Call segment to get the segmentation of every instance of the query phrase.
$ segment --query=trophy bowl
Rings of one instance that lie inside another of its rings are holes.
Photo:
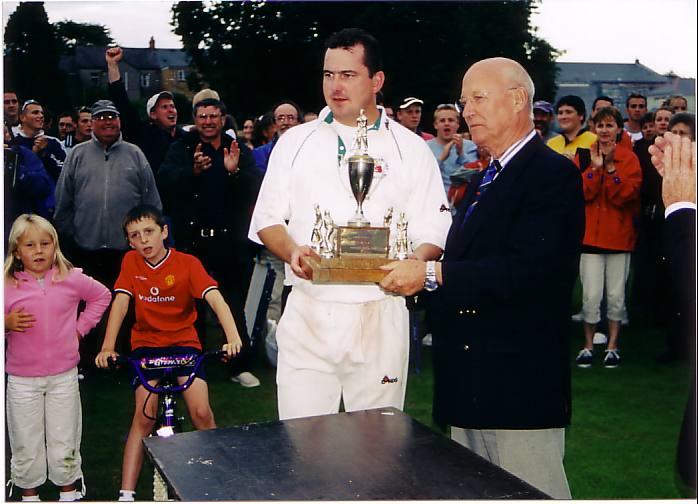
[[[370,227],[370,223],[365,217],[363,213],[362,204],[369,192],[373,178],[375,163],[374,159],[369,154],[354,154],[347,160],[349,179],[351,190],[357,202],[357,208],[354,216],[346,222],[349,227]]]

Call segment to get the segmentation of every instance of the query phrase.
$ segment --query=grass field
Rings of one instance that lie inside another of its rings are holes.
[[[622,365],[614,370],[601,367],[600,356],[590,369],[573,368],[573,421],[567,432],[565,465],[573,496],[580,499],[666,499],[685,497],[675,476],[674,463],[676,443],[690,380],[689,367],[684,363],[658,365],[653,360],[663,349],[663,337],[660,331],[632,324],[621,333]],[[122,449],[130,422],[133,397],[124,371],[96,371],[81,383],[83,418],[82,458],[88,493],[87,500],[114,500],[119,488]],[[274,369],[268,366],[260,352],[253,370],[263,383],[259,388],[245,389],[227,380],[221,365],[209,364],[208,369],[212,405],[219,427],[276,420],[276,393]],[[410,373],[405,411],[421,422],[436,429],[431,421],[432,375],[430,349],[421,346],[422,368],[420,374]],[[137,499],[151,499],[150,481],[151,468],[146,465],[137,490]],[[572,339],[571,360],[582,345],[582,327],[575,324]],[[48,485],[41,489],[42,500],[57,499],[57,490]],[[9,454],[6,454],[6,472],[9,473]],[[19,499],[16,492],[9,500]]]

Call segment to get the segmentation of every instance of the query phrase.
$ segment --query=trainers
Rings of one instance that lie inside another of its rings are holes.
[[[579,312],[571,316],[571,320],[574,322],[583,322],[584,320],[584,315],[582,311]]]
[[[583,348],[579,353],[576,359],[576,363],[578,367],[585,368],[589,368],[592,364],[593,354],[592,350],[587,349]]]
[[[593,344],[596,345],[605,345],[607,342],[607,336],[603,333],[599,332],[595,332],[593,336]]]
[[[433,341],[431,333],[427,333],[422,339],[421,343],[425,346],[432,346],[432,341]]]
[[[238,375],[230,377],[230,380],[234,382],[240,383],[242,387],[251,388],[256,387],[260,385],[259,379],[249,372],[243,372]]]
[[[620,357],[617,350],[606,350],[605,353],[606,353],[603,364],[607,368],[614,368],[618,366],[620,362]]]

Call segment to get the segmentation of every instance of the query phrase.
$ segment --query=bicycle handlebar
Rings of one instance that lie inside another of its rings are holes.
[[[210,357],[221,358],[225,356],[228,352],[222,350],[209,351],[199,354],[194,353],[170,356],[165,356],[134,358],[119,355],[115,359],[111,357],[107,359],[109,367],[113,369],[118,365],[128,365],[132,366],[144,388],[150,392],[157,394],[165,392],[179,392],[188,389],[197,375],[199,369],[205,359]],[[143,373],[143,369],[160,369],[171,370],[176,368],[193,366],[193,368],[186,381],[180,384],[173,386],[162,387],[150,385],[145,377]]]

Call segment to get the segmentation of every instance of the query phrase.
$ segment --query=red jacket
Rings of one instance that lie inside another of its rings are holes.
[[[590,167],[586,168],[582,174],[584,195],[586,203],[585,208],[586,221],[584,245],[625,252],[633,251],[637,237],[640,208],[640,191],[642,176],[639,161],[633,152],[621,144],[616,146],[615,155],[616,172],[610,176],[605,170],[594,170]],[[581,169],[579,150],[574,161]]]

